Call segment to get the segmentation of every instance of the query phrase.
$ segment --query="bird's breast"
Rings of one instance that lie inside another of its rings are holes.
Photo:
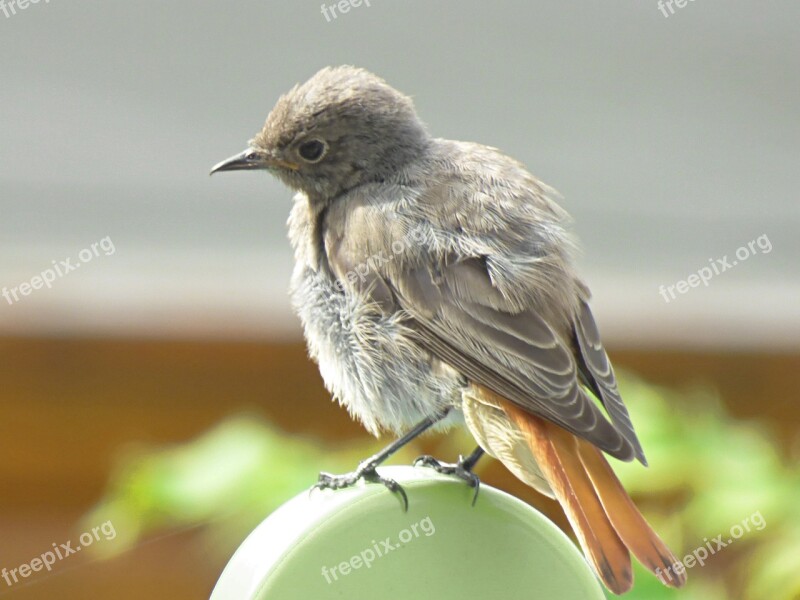
[[[325,385],[337,400],[372,433],[388,430],[400,433],[425,418],[460,399],[460,381],[450,373],[434,368],[432,357],[414,342],[399,311],[388,311],[364,300],[363,295],[342,284],[330,270],[316,269],[310,264],[297,263],[292,280],[292,300],[296,311],[301,320],[310,355],[318,363]]]

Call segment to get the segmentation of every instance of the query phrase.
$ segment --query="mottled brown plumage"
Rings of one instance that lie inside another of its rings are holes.
[[[498,458],[524,482],[560,500],[593,567],[609,588],[619,594],[631,586],[630,549],[651,570],[674,559],[636,510],[598,449],[622,460],[645,460],[589,307],[590,293],[574,271],[566,213],[553,200],[555,193],[514,160],[492,147],[431,137],[417,117],[410,100],[370,73],[351,67],[326,68],[281,98],[247,151],[217,166],[214,170],[267,169],[297,191],[289,222],[289,234],[296,257],[291,293],[311,352],[331,393],[371,431],[420,432],[435,423],[442,427],[464,422],[484,450]],[[393,445],[346,476],[321,476],[322,486],[343,487],[364,476],[397,487],[378,476],[374,468],[397,448]],[[595,394],[605,412],[589,397]]]

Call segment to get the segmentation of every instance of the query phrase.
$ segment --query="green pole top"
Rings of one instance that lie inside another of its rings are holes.
[[[474,491],[464,481],[424,468],[390,466],[377,469],[383,475],[399,482],[408,494],[409,510],[404,513],[402,499],[379,484],[360,483],[349,489],[305,491],[282,506],[258,526],[241,545],[223,571],[210,600],[309,600],[318,598],[375,599],[416,599],[565,600],[603,600],[602,589],[578,549],[551,521],[525,503],[490,486],[482,485],[476,504],[472,505]]]

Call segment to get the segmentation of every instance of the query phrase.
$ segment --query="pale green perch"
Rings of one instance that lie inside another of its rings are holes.
[[[257,527],[236,552],[216,585],[210,600],[307,600],[317,598],[380,599],[415,599],[603,600],[600,586],[577,548],[552,522],[531,507],[512,496],[488,486],[482,486],[476,505],[472,506],[473,490],[460,480],[437,474],[430,469],[406,467],[381,467],[380,472],[399,481],[409,495],[409,511],[403,512],[401,500],[381,485],[367,484],[348,489],[304,492],[282,506]]]

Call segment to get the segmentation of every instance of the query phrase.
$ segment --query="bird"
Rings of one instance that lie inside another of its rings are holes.
[[[346,475],[321,474],[317,487],[339,489],[363,480],[383,484],[407,498],[398,483],[379,474],[377,467],[398,449],[426,431],[465,426],[478,443],[473,453],[451,465],[423,456],[420,463],[463,478],[478,490],[474,466],[485,452],[501,462],[524,483],[560,502],[589,564],[608,589],[621,595],[633,584],[631,553],[667,586],[681,587],[687,579],[676,558],[644,519],[604,456],[647,464],[589,306],[590,293],[573,266],[576,248],[568,213],[557,203],[558,193],[531,174],[523,164],[490,146],[434,137],[418,116],[412,100],[366,69],[347,65],[324,68],[280,97],[246,150],[213,166],[211,173],[242,170],[266,170],[295,192],[287,223],[295,264],[290,285],[292,304],[301,322],[308,350],[332,396],[372,434],[393,433],[400,437]]]

